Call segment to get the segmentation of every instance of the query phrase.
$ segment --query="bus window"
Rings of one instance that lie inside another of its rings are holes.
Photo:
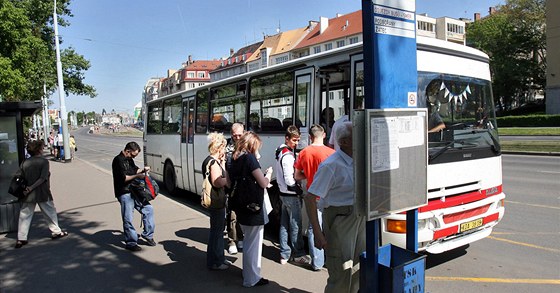
[[[209,91],[206,89],[197,92],[196,107],[196,133],[206,133],[208,129],[208,97]]]
[[[243,83],[228,85],[212,89],[211,104],[210,103],[212,116],[211,117],[209,131],[228,132],[231,130],[231,125],[236,122],[245,124],[246,100],[245,101],[246,85],[243,81]]]
[[[364,109],[365,107],[364,103],[365,101],[364,96],[365,98],[364,85],[364,63],[362,62],[357,62],[355,65],[355,75],[354,73],[355,79],[354,90],[353,105],[353,109]]]
[[[257,132],[283,132],[287,126],[291,124],[293,120],[293,72],[281,72],[261,77],[255,78],[251,80],[250,95],[250,112],[248,129]]]
[[[148,108],[146,129],[146,133],[151,134],[160,134],[162,130],[162,111],[161,102],[157,102],[149,105]]]
[[[181,114],[181,97],[175,97],[175,98],[164,101],[163,105],[162,134],[176,134],[180,133],[181,119],[182,119]]]
[[[181,130],[182,128],[181,141],[183,143],[193,143],[193,137],[194,133],[193,124],[193,115],[194,111],[193,104],[194,104],[192,98],[191,100],[185,101],[183,103],[182,119],[182,123]]]
[[[298,76],[296,80],[297,86],[297,101],[296,107],[297,110],[295,114],[296,118],[296,124],[292,123],[283,126],[287,129],[288,126],[292,124],[296,125],[298,128],[302,127],[306,127],[307,115],[307,100],[311,97],[312,93],[311,82],[311,74],[305,74],[307,75]]]

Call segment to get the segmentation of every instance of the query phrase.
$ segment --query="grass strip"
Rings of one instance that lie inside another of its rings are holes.
[[[499,128],[498,133],[501,135],[526,136],[560,136],[560,127],[536,128],[529,128],[515,127],[513,128]]]
[[[544,152],[560,152],[560,144],[556,141],[540,141],[537,140],[533,141],[501,141],[500,143],[503,151],[508,151]]]

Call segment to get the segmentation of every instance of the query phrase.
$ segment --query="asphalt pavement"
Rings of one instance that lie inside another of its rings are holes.
[[[0,235],[0,293],[25,292],[245,292],[323,292],[327,276],[327,271],[314,272],[307,268],[290,264],[282,265],[278,263],[279,251],[275,243],[265,240],[262,261],[262,276],[271,280],[269,285],[248,289],[242,287],[242,253],[225,256],[234,264],[226,271],[209,271],[206,267],[206,244],[209,231],[209,219],[205,214],[178,203],[161,195],[153,201],[156,226],[155,238],[157,246],[151,247],[140,241],[142,251],[134,253],[124,249],[120,206],[113,194],[111,173],[77,159],[70,163],[50,162],[51,176],[51,188],[58,213],[60,226],[69,233],[69,237],[53,240],[40,211],[36,210],[29,236],[29,244],[19,249],[14,248],[17,236],[16,232]],[[140,231],[140,215],[135,212],[136,229]]]

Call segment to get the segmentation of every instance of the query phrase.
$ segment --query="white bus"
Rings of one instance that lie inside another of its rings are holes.
[[[302,134],[298,150],[308,145],[308,132],[311,125],[322,122],[321,112],[328,108],[334,109],[334,120],[345,114],[345,108],[363,108],[364,99],[362,43],[357,43],[211,83],[201,87],[172,94],[146,103],[146,110],[143,154],[145,163],[152,168],[151,174],[172,193],[180,189],[200,194],[202,178],[201,164],[207,155],[207,134],[214,131],[223,132],[228,138],[232,123],[241,122],[247,129],[258,133],[263,141],[261,165],[265,168],[274,164],[274,151],[284,140],[284,130],[291,124],[298,126]],[[472,242],[488,236],[504,214],[500,147],[498,139],[488,60],[488,56],[475,49],[434,39],[417,37],[419,107],[427,107],[438,113],[447,127],[441,131],[429,134],[428,205],[418,209],[419,250],[434,253],[440,253]],[[381,244],[391,243],[405,247],[405,214],[393,214],[382,219]],[[269,192],[275,201],[277,188]]]

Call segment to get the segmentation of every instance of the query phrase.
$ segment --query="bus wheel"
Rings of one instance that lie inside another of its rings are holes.
[[[176,178],[175,171],[173,165],[169,162],[168,161],[165,165],[164,170],[164,184],[167,191],[171,194],[175,194],[177,190]]]

